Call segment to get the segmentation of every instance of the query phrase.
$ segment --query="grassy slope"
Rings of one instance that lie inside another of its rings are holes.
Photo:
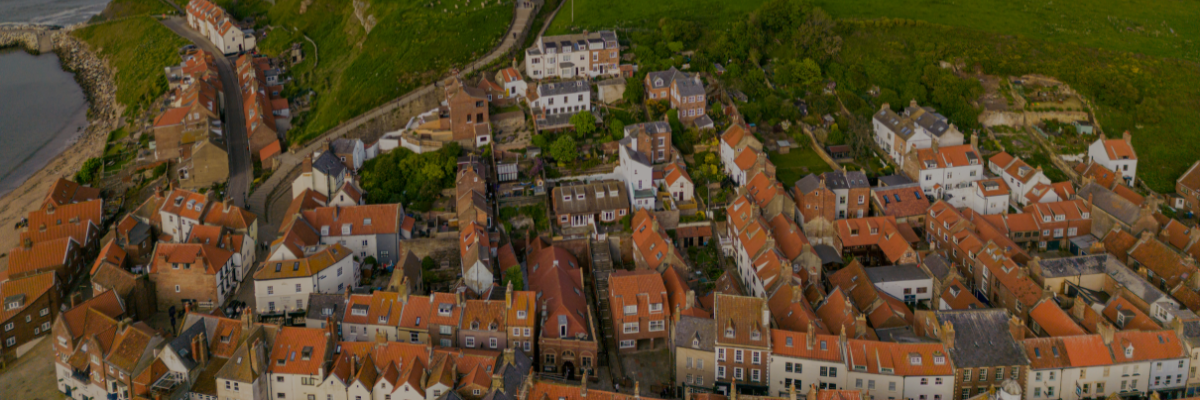
[[[569,33],[586,28],[596,30],[604,28],[657,26],[658,21],[665,17],[669,17],[697,22],[710,29],[742,19],[745,15],[759,7],[766,0],[696,0],[690,1],[670,0],[574,0],[574,22],[572,22],[572,3],[564,4],[547,31],[547,35]]]
[[[117,101],[126,106],[125,115],[130,115],[147,106],[166,91],[167,84],[163,68],[168,65],[176,64],[180,61],[177,50],[189,43],[150,17],[138,17],[117,22],[100,24],[74,31],[72,34],[89,44],[94,51],[98,51],[100,57],[108,61],[110,68],[116,71]]]
[[[243,0],[245,10],[265,11],[267,23],[275,27],[260,44],[260,49],[267,54],[276,54],[296,43],[304,43],[306,59],[291,71],[300,86],[313,89],[318,94],[315,107],[307,123],[289,133],[292,142],[302,142],[318,135],[341,122],[395,98],[419,86],[434,81],[453,66],[460,66],[487,53],[497,44],[510,24],[514,3],[490,1],[480,10],[480,0],[443,0],[436,10],[428,7],[429,1],[409,0],[372,1],[365,14],[376,16],[377,24],[368,35],[354,13],[352,0],[313,0],[303,15],[298,12],[303,0],[280,0],[272,7],[257,0]],[[302,37],[306,33],[319,46],[319,64],[313,56],[311,45]]]
[[[1141,161],[1137,175],[1158,192],[1174,192],[1174,181],[1200,156],[1200,145],[1195,138],[1195,127],[1200,125],[1200,119],[1193,107],[1200,102],[1200,88],[1193,83],[1200,82],[1200,66],[1193,62],[1094,49],[930,24],[906,24],[902,26],[880,26],[869,24],[847,30],[841,57],[846,64],[864,63],[879,65],[874,70],[887,74],[940,60],[961,58],[969,65],[981,65],[985,73],[1008,75],[1035,73],[1059,77],[1086,96],[1101,102],[1113,92],[1104,84],[1114,81],[1125,81],[1137,87],[1143,104],[1157,103],[1151,107],[1097,106],[1099,121],[1107,134],[1119,137],[1121,131],[1130,130],[1133,134],[1133,143]],[[872,81],[888,80],[872,76]]]
[[[176,10],[159,0],[111,0],[99,17],[106,19],[114,19],[128,16],[145,15],[154,15],[177,12]]]
[[[1108,0],[1057,1],[1035,0],[924,0],[916,1],[890,0],[818,0],[818,5],[838,18],[876,18],[881,17],[913,19],[1002,34],[1014,34],[1061,43],[1076,44],[1097,48],[1200,61],[1200,24],[1196,23],[1195,15],[1200,15],[1200,2],[1188,0],[1165,0],[1143,1]]]

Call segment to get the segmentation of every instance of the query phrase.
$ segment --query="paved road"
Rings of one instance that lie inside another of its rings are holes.
[[[224,90],[225,106],[224,130],[229,156],[229,164],[230,176],[225,197],[232,200],[238,206],[245,207],[252,177],[253,166],[249,149],[240,87],[231,59],[222,56],[220,51],[204,37],[187,26],[186,20],[179,16],[161,21],[164,25],[176,33],[192,42],[204,50],[213,54]]]
[[[419,88],[400,97],[343,123],[314,139],[304,148],[293,148],[287,153],[279,155],[278,167],[269,179],[261,184],[250,196],[249,209],[261,216],[266,215],[270,195],[280,184],[291,184],[283,181],[290,172],[300,164],[305,156],[321,148],[327,140],[343,136],[364,123],[391,112],[397,108],[425,95],[437,88],[434,83]],[[513,21],[501,44],[482,58],[470,64],[462,70],[460,74],[466,74],[481,68],[502,57],[506,57],[513,47],[522,43],[525,34],[532,22],[537,7],[518,7]],[[274,240],[275,233],[260,229],[260,240]],[[527,3],[541,4],[541,0]],[[549,24],[550,18],[545,23]]]

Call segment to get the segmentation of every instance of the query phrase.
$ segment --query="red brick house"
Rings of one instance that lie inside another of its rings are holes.
[[[729,394],[735,385],[740,394],[766,394],[769,388],[769,364],[771,356],[770,327],[770,314],[766,300],[761,298],[717,294],[714,300],[714,316],[716,321],[715,344],[717,367],[716,377],[718,393]]]
[[[538,342],[538,355],[535,359],[535,364],[544,373],[557,374],[572,380],[585,373],[595,378],[596,358],[599,350],[595,319],[585,297],[584,274],[575,256],[565,248],[549,243],[544,237],[533,240],[527,261],[530,291],[542,293],[538,306],[542,325]]]
[[[0,344],[0,357],[19,357],[30,350],[26,345],[29,341],[49,333],[51,329],[51,323],[58,314],[59,300],[58,291],[54,290],[58,284],[55,273],[42,273],[21,278],[9,280],[0,284],[0,294],[3,298],[3,308],[0,312],[0,336],[3,340]]]
[[[482,146],[490,144],[490,119],[488,107],[488,94],[482,89],[467,86],[459,82],[448,86],[447,95],[449,106],[452,136],[453,140],[470,148]]]
[[[651,72],[646,75],[644,83],[646,88],[646,95],[649,100],[665,100],[669,99],[671,108],[677,110],[679,121],[688,123],[706,115],[706,99],[704,85],[697,76],[691,76],[672,67],[666,71]]]
[[[1182,204],[1171,204],[1177,208],[1183,208],[1194,211],[1200,210],[1200,167],[1200,161],[1196,161],[1176,182],[1176,194],[1181,197]]]
[[[233,253],[214,246],[191,243],[160,243],[154,251],[149,267],[150,280],[154,283],[159,309],[166,309],[172,306],[180,306],[184,303],[197,303],[202,308],[216,307],[224,304],[234,285],[234,276]]]
[[[613,311],[612,316],[616,340],[620,352],[633,352],[641,350],[653,350],[665,347],[669,334],[666,328],[671,312],[666,306],[668,299],[667,292],[661,275],[652,271],[623,272],[619,271],[609,276],[609,303]]]

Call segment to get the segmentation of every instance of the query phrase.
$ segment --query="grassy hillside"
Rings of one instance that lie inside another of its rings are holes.
[[[574,0],[574,4],[566,1],[545,34],[550,35],[576,32],[586,28],[593,30],[620,27],[641,27],[654,26],[665,17],[697,22],[711,29],[743,19],[747,13],[758,8],[766,0],[694,0],[690,1],[672,0]],[[572,5],[574,9],[574,21],[572,21]]]
[[[834,16],[840,18],[899,18],[919,20],[1003,34],[1013,34],[1060,43],[1075,44],[1098,48],[1167,57],[1176,57],[1196,61],[1200,60],[1200,26],[1195,17],[1200,14],[1200,2],[1189,0],[1165,0],[1143,1],[1111,0],[1059,1],[1033,0],[926,0],[916,1],[890,0],[818,0],[817,4]]]
[[[176,12],[176,10],[159,0],[111,0],[104,10],[100,14],[93,18],[93,21],[111,20],[124,17],[142,15],[156,15]]]
[[[93,50],[99,52],[99,57],[107,60],[111,68],[116,71],[117,101],[126,106],[125,115],[130,116],[145,108],[167,90],[167,84],[163,67],[179,63],[178,49],[187,44],[186,40],[176,35],[153,18],[146,16],[128,19],[116,22],[93,25],[71,33],[89,44]]]
[[[451,68],[461,66],[491,50],[507,30],[513,15],[513,1],[443,0],[439,3],[422,0],[357,1],[335,0],[278,0],[273,6],[261,0],[241,0],[233,12],[240,16],[258,16],[258,25],[275,27],[260,44],[260,49],[267,54],[276,54],[296,43],[303,43],[306,59],[291,71],[297,88],[312,89],[317,93],[314,110],[288,134],[293,144],[310,139],[346,120],[393,99],[421,85],[433,82]],[[362,21],[374,17],[376,24],[368,33]],[[305,40],[304,34],[317,43],[317,51]],[[354,12],[356,5],[360,7],[361,13]]]
[[[924,23],[874,22],[868,23],[841,23],[839,28],[845,41],[841,54],[843,77],[838,80],[849,88],[866,87],[854,82],[860,79],[903,94],[910,82],[920,82],[924,66],[934,65],[938,60],[961,59],[968,65],[979,65],[987,74],[1010,75],[1037,73],[1060,78],[1093,101],[1096,106],[1098,119],[1106,134],[1117,137],[1126,129],[1132,132],[1134,146],[1140,158],[1138,176],[1158,192],[1173,192],[1175,179],[1200,157],[1200,143],[1196,139],[1195,127],[1200,125],[1200,118],[1194,108],[1200,101],[1200,66],[1190,61],[1087,48]]]

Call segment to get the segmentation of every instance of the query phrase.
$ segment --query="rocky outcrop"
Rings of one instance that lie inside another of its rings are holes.
[[[118,127],[123,109],[116,100],[116,86],[113,72],[105,61],[97,57],[84,42],[59,29],[50,33],[55,53],[60,59],[63,69],[73,73],[76,80],[84,91],[89,101],[89,126],[84,139],[96,136],[103,136]]]
[[[23,48],[29,51],[35,52],[39,50],[39,46],[37,38],[34,33],[26,31],[16,31],[0,30],[0,48],[12,47],[14,46]]]

